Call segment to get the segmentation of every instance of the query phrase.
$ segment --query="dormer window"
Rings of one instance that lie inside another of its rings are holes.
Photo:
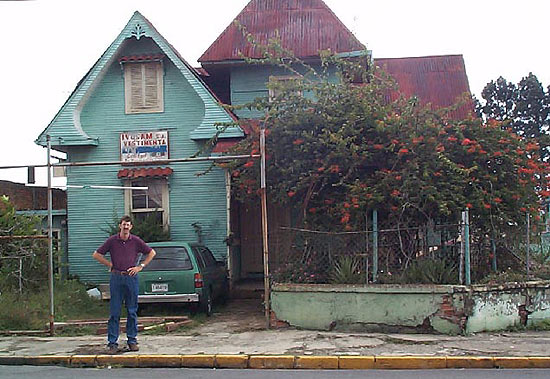
[[[163,70],[162,59],[157,56],[147,56],[143,57],[125,57],[120,60],[123,64],[125,92],[125,114],[150,113],[164,112],[163,92]]]

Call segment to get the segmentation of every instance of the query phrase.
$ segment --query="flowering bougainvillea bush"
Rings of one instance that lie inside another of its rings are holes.
[[[251,133],[234,148],[235,153],[257,154],[259,150],[259,129],[265,127],[267,144],[267,192],[270,200],[301,209],[299,224],[321,230],[362,230],[368,210],[377,209],[381,217],[411,226],[423,224],[429,220],[443,222],[460,220],[460,211],[471,209],[471,223],[483,231],[502,230],[524,224],[526,211],[538,217],[539,201],[550,194],[546,177],[549,165],[538,158],[539,147],[536,143],[515,134],[496,121],[484,122],[473,114],[465,119],[451,117],[458,107],[471,106],[470,98],[466,97],[454,107],[446,109],[433,109],[428,105],[422,105],[416,98],[391,100],[390,93],[396,90],[395,83],[379,69],[356,61],[343,61],[326,52],[322,57],[322,64],[316,69],[291,58],[277,60],[277,64],[286,68],[297,79],[270,83],[271,92],[278,95],[246,105],[261,112],[266,116],[254,122],[242,120]],[[242,199],[257,196],[259,185],[259,160],[251,160],[230,165],[236,196]]]

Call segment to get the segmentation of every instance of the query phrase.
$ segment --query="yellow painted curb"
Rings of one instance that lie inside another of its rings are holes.
[[[252,369],[290,369],[294,368],[294,363],[295,359],[294,356],[287,356],[279,355],[277,356],[250,356],[249,361],[248,367]]]
[[[94,367],[97,365],[96,362],[96,355],[72,355],[70,361],[70,365],[74,367]]]
[[[214,368],[215,356],[213,355],[203,355],[197,354],[199,355],[182,355],[182,367],[199,368]]]
[[[301,369],[338,369],[338,356],[298,356],[296,358],[295,367]]]
[[[529,358],[525,357],[495,357],[494,360],[495,367],[500,368],[506,368],[510,369],[515,368],[529,368]]]
[[[374,369],[375,356],[339,356],[339,369]]]
[[[530,367],[535,368],[550,368],[550,357],[530,357],[529,360]]]
[[[138,355],[111,355],[105,354],[103,355],[97,355],[95,360],[97,366],[106,366],[111,365],[111,366],[134,367],[138,367]]]
[[[418,356],[375,356],[374,369],[441,369],[446,368],[446,357]]]
[[[27,357],[23,356],[0,356],[0,365],[22,365],[26,364]]]
[[[140,355],[138,359],[139,367],[182,367],[182,359],[181,355]]]
[[[215,368],[247,368],[248,364],[248,355],[215,355]]]
[[[494,368],[494,357],[469,357],[463,356],[459,357],[453,356],[447,356],[447,368]]]

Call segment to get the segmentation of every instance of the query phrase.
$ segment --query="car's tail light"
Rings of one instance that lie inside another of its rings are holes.
[[[195,288],[203,288],[203,282],[202,275],[199,273],[195,273],[194,276],[194,280]]]

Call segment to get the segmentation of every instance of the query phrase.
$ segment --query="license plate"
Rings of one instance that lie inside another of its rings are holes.
[[[166,283],[152,283],[152,287],[151,288],[152,292],[167,292],[168,290],[168,284]]]

